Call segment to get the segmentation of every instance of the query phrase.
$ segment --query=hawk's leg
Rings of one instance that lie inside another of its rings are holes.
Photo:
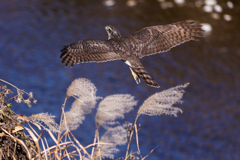
[[[134,78],[137,84],[138,84],[142,81],[140,81],[140,77],[134,72],[130,66],[129,67]]]
[[[140,82],[140,78],[141,78],[150,86],[158,88],[160,87],[156,82],[148,73],[142,65],[138,57],[134,56],[133,56],[128,59],[129,60],[124,61],[129,67],[136,82],[138,85]]]

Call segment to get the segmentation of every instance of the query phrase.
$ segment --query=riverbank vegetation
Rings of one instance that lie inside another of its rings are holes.
[[[155,116],[159,116],[163,114],[177,116],[178,113],[182,113],[181,109],[172,105],[182,103],[181,99],[184,93],[183,89],[189,84],[180,85],[154,94],[145,100],[139,108],[134,122],[126,122],[122,125],[119,119],[124,119],[124,115],[132,110],[137,106],[137,102],[132,95],[126,94],[116,94],[105,97],[97,97],[97,88],[88,79],[80,78],[73,81],[67,90],[66,97],[62,106],[62,113],[59,124],[55,122],[55,116],[47,113],[43,113],[35,114],[29,117],[15,113],[14,108],[20,103],[26,103],[30,108],[33,103],[38,103],[34,97],[32,92],[29,93],[17,87],[10,83],[0,79],[0,159],[38,159],[43,160],[48,159],[85,159],[100,159],[109,158],[114,159],[114,153],[118,152],[117,146],[122,145],[126,145],[126,154],[118,159],[145,159],[149,155],[141,155],[138,139],[142,138],[140,130],[145,130],[136,122],[141,115]],[[76,130],[84,121],[85,115],[90,113],[95,107],[97,110],[95,117],[96,128],[92,143],[86,146],[81,144],[72,132],[72,130]],[[70,110],[65,111],[65,107],[67,100],[71,97],[75,98]],[[133,151],[130,147],[132,143],[136,143],[137,150]],[[104,129],[106,133],[100,136],[99,133],[100,126]],[[17,90],[17,94],[13,96],[12,87]],[[51,144],[48,140],[51,139]]]

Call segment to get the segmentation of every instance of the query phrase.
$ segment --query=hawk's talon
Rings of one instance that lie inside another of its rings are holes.
[[[139,76],[133,71],[131,67],[129,67],[134,78],[137,84],[139,84],[141,81]]]

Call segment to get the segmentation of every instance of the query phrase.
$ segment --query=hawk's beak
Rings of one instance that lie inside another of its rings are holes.
[[[110,30],[109,26],[105,26],[105,28],[108,32]]]

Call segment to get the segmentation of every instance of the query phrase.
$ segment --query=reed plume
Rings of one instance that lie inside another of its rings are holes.
[[[182,111],[180,108],[174,107],[171,105],[178,103],[182,103],[181,99],[183,95],[184,91],[183,89],[188,86],[189,83],[185,83],[187,84],[177,86],[163,91],[158,93],[156,93],[145,100],[143,104],[138,111],[138,116],[141,114],[145,114],[151,116],[156,115],[160,116],[159,115],[165,114],[168,115],[172,115],[176,117],[178,112],[182,113]]]
[[[122,145],[126,143],[127,142],[126,135],[126,130],[121,126],[116,126],[118,127],[111,128],[107,130],[105,134],[101,137],[100,142],[99,140],[100,145],[98,145],[98,146],[95,153],[94,157],[103,158],[107,158],[114,159],[114,153],[118,152],[120,150],[115,147],[118,145]]]
[[[72,105],[71,109],[69,111],[65,112],[65,117],[67,124],[67,125],[70,130],[76,130],[85,118],[85,114],[91,113],[91,108],[92,110],[95,106],[97,101],[100,97],[96,97],[96,93],[97,89],[96,89],[95,85],[88,80],[83,78],[79,78],[79,79],[74,80],[67,90],[67,97],[69,97],[71,96],[75,98],[75,100]],[[61,130],[64,130],[65,126],[64,124],[61,128]]]
[[[138,102],[134,100],[134,97],[128,94],[114,94],[116,95],[112,95],[108,96],[101,101],[99,105],[96,117],[96,122],[97,126],[101,125],[105,128],[107,129],[111,126],[108,126],[119,123],[115,120],[119,118],[123,119],[124,118],[124,114],[130,112],[137,103]]]

